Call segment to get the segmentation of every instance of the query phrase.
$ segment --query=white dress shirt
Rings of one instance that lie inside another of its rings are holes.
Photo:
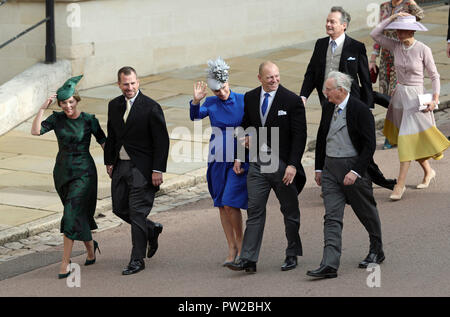
[[[343,43],[345,40],[345,32],[335,40],[333,41],[335,41],[337,45],[336,48],[343,44]],[[330,44],[333,39],[330,36],[329,41],[329,46]]]

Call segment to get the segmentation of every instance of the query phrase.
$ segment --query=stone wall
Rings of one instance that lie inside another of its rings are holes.
[[[0,136],[19,124],[36,114],[41,105],[51,93],[56,93],[57,88],[64,83],[65,80],[71,76],[71,62],[62,60],[52,64],[37,63],[12,79],[0,86]]]
[[[220,55],[226,58],[289,45],[323,36],[326,16],[331,6],[340,4],[352,14],[351,30],[365,27],[368,14],[367,5],[382,1],[364,0],[317,1],[305,0],[188,0],[90,0],[84,1],[55,1],[57,54],[59,59],[71,60],[73,75],[85,73],[80,89],[103,85],[115,81],[115,73],[123,65],[133,65],[142,76],[178,68],[205,63],[207,59]],[[0,85],[34,64],[44,59],[45,29],[43,25],[31,33],[16,41],[0,51]],[[45,0],[26,1],[10,0],[0,8],[1,43],[45,17]]]

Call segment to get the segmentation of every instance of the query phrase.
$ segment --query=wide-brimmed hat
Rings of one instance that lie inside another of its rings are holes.
[[[207,76],[207,83],[209,88],[213,90],[220,90],[227,81],[228,81],[229,75],[228,71],[230,67],[226,63],[220,56],[215,60],[209,60],[208,63],[209,68],[207,70],[208,75]]]
[[[386,25],[385,29],[409,30],[420,31],[428,31],[428,30],[424,25],[417,21],[415,16],[399,16],[392,22],[387,26]]]

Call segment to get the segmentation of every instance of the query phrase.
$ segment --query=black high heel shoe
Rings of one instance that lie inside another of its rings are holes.
[[[96,253],[97,248],[99,252],[100,255],[101,253],[101,252],[98,245],[97,241],[93,240],[94,246],[94,257]],[[85,264],[85,266],[94,264],[96,260],[95,256],[94,259],[90,260],[86,259],[84,266]]]
[[[68,277],[71,273],[71,271],[68,272],[63,274],[58,274],[58,279],[63,279]],[[71,260],[70,259],[69,264],[71,264]]]

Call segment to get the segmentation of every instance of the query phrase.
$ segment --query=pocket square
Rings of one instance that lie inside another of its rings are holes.
[[[287,115],[287,112],[283,110],[279,110],[278,112],[278,116]]]
[[[353,61],[357,59],[354,57],[350,57],[346,60],[351,61]]]

